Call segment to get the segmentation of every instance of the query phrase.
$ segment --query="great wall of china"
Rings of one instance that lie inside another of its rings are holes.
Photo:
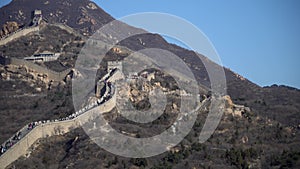
[[[110,112],[115,106],[116,98],[114,92],[112,95],[110,92],[110,99],[100,104],[96,104],[96,103],[89,105],[70,116],[61,120],[39,122],[35,122],[36,126],[30,131],[26,125],[16,133],[22,133],[22,137],[14,144],[9,147],[5,152],[1,152],[0,161],[0,169],[5,168],[20,157],[28,155],[30,151],[30,147],[35,144],[38,140],[52,136],[59,135],[66,133],[72,130],[72,129],[80,127],[83,124],[93,119],[97,114],[102,113]],[[72,70],[71,68],[60,72],[56,72],[45,67],[40,66],[32,62],[21,59],[5,57],[1,57],[1,63],[4,65],[15,65],[19,66],[22,65],[34,70],[42,74],[46,74],[50,80],[59,81],[63,80]],[[21,29],[4,37],[0,40],[0,45],[5,45],[10,42],[16,39],[27,35],[31,33],[40,31],[40,26],[34,26],[22,29]],[[68,32],[69,33],[81,36],[80,34],[76,32],[71,28],[63,24],[47,24],[49,25],[56,26]],[[11,139],[12,140],[14,136],[9,139],[9,143]],[[6,141],[1,147],[7,143]],[[104,100],[102,98],[98,100]]]
[[[12,33],[5,37],[0,40],[0,45],[5,45],[10,42],[16,39],[31,33],[36,32],[40,30],[38,26],[36,27],[32,27],[21,29],[13,33]]]
[[[2,58],[1,59],[6,59],[5,64],[19,65],[17,66],[21,65],[25,66],[38,72],[43,74],[47,74],[47,75],[50,80],[59,81],[63,80],[71,71],[72,69],[70,68],[65,70],[61,72],[56,72],[52,70],[46,68],[33,63],[22,59],[12,58]],[[5,45],[10,42],[14,40],[23,36],[25,36],[31,33],[40,31],[40,27],[38,26],[34,26],[36,27],[30,27],[22,29],[10,34],[7,36],[1,39],[0,40],[0,46],[3,45]],[[75,31],[71,28],[64,24],[47,24],[49,25],[56,26],[68,32],[77,36],[81,36],[80,34]]]
[[[115,100],[116,102],[115,95],[111,98],[111,99],[101,105],[90,110],[84,113],[73,119],[69,120],[55,122],[51,122],[39,125],[33,129],[25,136],[19,141],[9,149],[1,156],[0,157],[0,164],[1,168],[5,168],[20,157],[25,156],[28,152],[28,151],[33,144],[40,139],[45,138],[52,136],[65,134],[73,129],[80,127],[83,124],[88,121],[93,119],[93,115],[96,111],[101,113],[105,113],[111,111],[115,106]]]
[[[26,67],[29,69],[33,70],[41,74],[45,74],[49,80],[57,81],[61,81],[74,69],[70,68],[63,71],[59,72],[54,71],[45,67],[40,66],[32,62],[24,60],[25,59],[9,58],[8,58],[0,56],[1,63],[0,64],[7,65],[25,66]]]
[[[10,58],[10,64],[15,65],[21,65],[25,66],[30,69],[32,69],[40,73],[44,74],[48,75],[47,76],[50,80],[59,81],[63,80],[71,71],[72,69],[70,68],[65,70],[61,72],[57,72],[49,69],[45,67],[40,66],[32,62],[21,59],[14,58]]]
[[[4,169],[16,160],[21,157],[30,155],[31,150],[36,143],[41,139],[53,136],[60,135],[70,132],[70,131],[83,125],[83,124],[92,120],[99,116],[99,113],[106,113],[112,111],[116,104],[116,90],[110,91],[114,93],[112,93],[110,99],[100,104],[93,104],[86,107],[73,114],[77,114],[71,118],[66,118],[62,120],[49,121],[40,123],[32,129],[28,130],[26,126],[17,132],[23,131],[27,131],[18,141],[3,153],[0,157],[0,169]],[[68,69],[62,72],[56,72],[28,61],[22,59],[12,58],[5,58],[5,63],[15,65],[23,65],[40,73],[47,74],[48,78],[55,81],[60,81],[64,79],[68,73],[70,73],[71,69]],[[20,30],[0,40],[0,45],[4,45],[14,40],[15,39],[40,30],[38,26],[36,27],[32,27]],[[70,28],[63,24],[53,24],[53,25],[65,30],[70,33],[77,34],[72,28]],[[126,52],[130,51],[128,48],[115,48],[113,49],[120,52],[124,50]],[[113,77],[109,76],[108,78],[114,78],[118,79],[121,77]],[[170,93],[164,93],[167,94],[172,94]]]
[[[103,113],[111,111],[114,107],[115,103],[115,98],[113,94],[113,97],[101,105],[87,111],[85,112],[79,111],[83,113],[72,119],[61,121],[54,121],[40,124],[31,130],[24,136],[15,144],[4,152],[0,157],[0,169],[5,168],[20,157],[26,155],[33,144],[40,139],[45,138],[52,136],[59,135],[66,133],[75,128],[78,128],[82,124],[90,120],[92,116],[90,115],[95,111]],[[59,81],[63,80],[73,69],[70,68],[61,72],[56,72],[45,67],[40,66],[32,62],[27,61],[23,59],[11,58],[5,57],[1,57],[1,61],[3,61],[4,65],[15,65],[19,66],[22,65],[34,70],[42,74],[46,74],[50,80]],[[31,33],[38,32],[41,28],[38,26],[21,29],[7,36],[0,39],[0,45],[5,45],[10,42],[16,39],[27,35]],[[72,29],[63,24],[51,24],[52,26],[56,26],[72,34],[79,35]],[[20,130],[27,130],[27,125]]]
[[[61,23],[57,23],[53,24],[47,24],[49,25],[59,27],[59,28],[64,30],[71,34],[73,34],[80,37],[83,37],[81,34],[75,31],[74,30],[74,29],[65,24]]]
[[[57,135],[61,135],[71,131],[73,129],[77,128],[81,126],[87,122],[94,119],[101,114],[109,112],[115,107],[116,103],[116,96],[115,91],[111,95],[110,99],[103,103],[98,106],[96,103],[89,105],[86,107],[73,114],[74,116],[70,115],[69,117],[75,117],[73,118],[67,118],[62,121],[49,121],[44,123],[40,123],[19,140],[18,142],[8,149],[5,153],[0,156],[0,168],[4,169],[8,166],[13,162],[22,156],[26,156],[30,152],[30,148],[39,140],[45,138]],[[27,130],[27,125],[20,130]]]

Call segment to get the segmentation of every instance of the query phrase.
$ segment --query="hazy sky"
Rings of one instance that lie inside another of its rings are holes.
[[[262,86],[274,84],[282,84],[300,88],[300,1],[296,0],[254,0],[248,1],[234,0],[220,1],[212,0],[208,1],[196,0],[95,0],[95,2],[113,17],[117,18],[140,12],[158,12],[169,13],[183,18],[189,21],[195,25],[207,35],[216,48],[225,67],[227,67],[254,82]],[[9,0],[0,0],[0,5],[6,4]]]

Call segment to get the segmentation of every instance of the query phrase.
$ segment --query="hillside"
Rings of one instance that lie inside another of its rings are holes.
[[[227,91],[233,103],[249,107],[251,111],[246,111],[240,116],[234,115],[232,106],[223,117],[221,122],[213,136],[206,143],[201,145],[197,144],[197,139],[207,115],[205,111],[201,112],[190,134],[177,146],[178,152],[168,152],[156,157],[144,159],[129,159],[113,155],[100,148],[91,141],[81,128],[61,136],[55,136],[41,140],[38,147],[31,154],[29,158],[22,158],[15,162],[10,168],[141,168],[237,168],[246,168],[250,166],[254,168],[296,168],[300,166],[300,140],[299,136],[300,126],[300,90],[284,86],[275,85],[267,87],[262,87],[257,85],[227,68],[224,68],[227,81]],[[41,9],[45,18],[39,32],[26,35],[0,47],[0,54],[14,58],[22,58],[45,51],[56,52],[61,54],[57,61],[41,63],[40,65],[59,72],[68,68],[73,68],[78,55],[85,42],[86,38],[102,26],[114,19],[93,2],[86,0],[58,0],[54,1],[40,0],[13,0],[9,5],[0,8],[0,25],[4,25],[8,22],[15,22],[22,27],[26,27],[31,24],[32,12],[36,9]],[[59,82],[53,82],[46,79],[23,66],[6,66],[0,65],[0,97],[1,115],[0,142],[5,141],[19,129],[31,121],[35,121],[60,118],[72,114],[74,110],[71,92],[71,81],[67,78]],[[181,57],[192,70],[199,82],[206,87],[204,91],[209,95],[210,82],[203,63],[199,60],[194,52],[169,43],[158,34],[145,33],[145,34],[129,38],[119,43],[133,51],[137,51],[146,48],[158,48],[167,50]],[[124,128],[130,131],[133,128],[126,128],[127,121],[121,118],[111,118],[115,115],[108,115],[112,125],[117,129]],[[129,54],[122,55],[116,52],[110,51],[103,60],[113,60],[125,57]],[[74,29],[74,35],[54,25],[58,23],[63,23]],[[97,78],[104,74],[107,65],[101,65]],[[215,64],[207,59],[202,59],[210,64]],[[141,132],[141,136],[153,133]],[[128,31],[135,28],[128,26]],[[114,109],[111,114],[117,113]],[[140,44],[141,39],[145,44]],[[166,117],[170,117],[168,111]]]
[[[4,25],[8,21],[12,20],[16,22],[22,26],[26,26],[30,25],[32,19],[33,11],[37,9],[42,10],[42,14],[45,21],[49,23],[64,23],[69,26],[86,35],[91,35],[94,31],[98,29],[105,24],[113,20],[111,16],[105,12],[94,3],[90,1],[86,0],[59,0],[55,1],[45,0],[13,0],[11,3],[1,8],[0,19],[0,25]]]

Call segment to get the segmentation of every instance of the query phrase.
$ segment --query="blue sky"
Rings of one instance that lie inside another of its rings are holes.
[[[296,0],[290,0],[286,1],[282,0],[254,0],[248,1],[234,0],[222,1],[212,0],[208,1],[196,0],[94,0],[98,5],[115,18],[119,18],[131,14],[142,12],[158,12],[169,13],[184,18],[192,23],[205,33],[214,45],[218,52],[224,66],[229,68],[261,86],[276,84],[288,85],[294,87],[300,88],[300,12],[300,1]],[[1,0],[0,5],[6,4],[9,0]]]

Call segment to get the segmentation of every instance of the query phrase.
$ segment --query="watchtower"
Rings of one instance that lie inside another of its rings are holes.
[[[42,19],[42,11],[40,10],[35,10],[33,11],[33,15],[32,24],[35,26],[37,26],[41,23]]]

